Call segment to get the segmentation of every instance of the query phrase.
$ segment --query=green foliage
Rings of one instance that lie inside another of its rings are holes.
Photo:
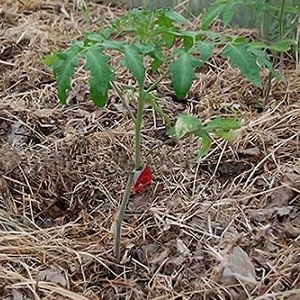
[[[77,57],[78,52],[76,47],[72,47],[67,50],[61,53],[56,53],[50,56],[46,57],[45,61],[43,62],[49,66],[53,66],[53,72],[56,78],[58,91],[58,96],[62,103],[66,104],[67,95],[67,91],[71,90],[71,78],[73,77],[78,61],[78,55]]]
[[[202,19],[202,29],[207,30],[217,18],[222,20],[224,26],[228,26],[231,22],[235,14],[236,9],[243,7],[253,11],[260,17],[260,22],[261,34],[265,41],[266,42],[265,47],[276,52],[284,52],[288,50],[293,46],[296,46],[297,34],[297,29],[300,21],[298,21],[300,10],[299,0],[264,1],[250,0],[216,0],[207,10]]]
[[[225,47],[223,51],[223,55],[230,58],[230,61],[233,66],[239,68],[242,74],[250,81],[258,87],[263,88],[262,81],[260,75],[260,69],[256,62],[256,58],[254,54],[249,51],[249,45],[244,43],[228,43],[226,47]]]
[[[89,70],[91,74],[90,87],[91,96],[95,104],[100,107],[104,107],[106,103],[108,96],[108,90],[110,87],[110,82],[114,80],[114,74],[108,64],[109,58],[108,56],[99,51],[98,47],[90,47],[86,53],[86,64],[85,66],[87,70]]]
[[[183,99],[187,93],[190,89],[193,81],[196,77],[194,70],[195,67],[200,65],[202,63],[192,55],[183,51],[179,56],[180,57],[169,65],[169,70],[172,76],[172,82],[174,90],[176,94],[179,99]]]
[[[259,75],[261,68],[267,68],[275,75],[280,78],[266,54],[266,49],[286,49],[292,45],[291,40],[281,43],[275,43],[268,45],[261,43],[249,43],[246,38],[220,34],[206,30],[216,16],[222,12],[226,24],[232,17],[232,13],[227,6],[227,1],[222,1],[222,6],[215,6],[213,11],[206,19],[206,24],[202,30],[193,31],[189,29],[189,21],[176,12],[170,9],[148,10],[132,10],[122,17],[115,19],[109,27],[103,29],[98,33],[90,32],[86,33],[80,42],[76,41],[66,50],[52,54],[44,59],[44,63],[52,68],[57,82],[58,96],[62,103],[66,105],[67,95],[71,88],[71,81],[79,64],[84,64],[84,68],[90,75],[90,96],[95,105],[103,108],[107,103],[110,89],[113,89],[118,95],[135,127],[135,143],[134,156],[135,170],[133,174],[142,167],[141,158],[141,132],[144,108],[145,104],[152,106],[154,110],[165,122],[169,128],[168,134],[181,138],[189,135],[193,135],[201,140],[201,147],[198,154],[200,158],[209,152],[212,142],[212,135],[231,141],[237,137],[241,124],[235,120],[218,118],[204,124],[196,117],[185,115],[178,116],[175,126],[171,127],[170,119],[157,102],[155,96],[155,91],[161,82],[169,77],[174,91],[178,99],[185,99],[196,77],[196,68],[200,68],[212,58],[215,48],[223,49],[222,54],[235,67],[239,69],[246,78],[258,87],[262,89],[262,83]],[[119,261],[120,255],[120,230],[125,208],[128,201],[133,181],[133,176],[130,176],[118,216],[115,237],[115,255]],[[127,69],[135,80],[129,86],[118,81],[118,71],[123,68]],[[129,99],[138,99],[137,111],[133,112],[128,104]],[[122,59],[114,59],[116,52]]]
[[[239,7],[239,9],[243,8],[254,11],[259,17],[260,21],[260,27],[261,41],[257,41],[249,43],[245,41],[239,44],[234,43],[230,43],[226,45],[222,54],[230,58],[232,65],[240,69],[242,74],[257,87],[262,88],[263,86],[260,76],[260,69],[265,68],[269,70],[268,80],[264,92],[264,105],[267,104],[272,86],[272,76],[279,80],[284,80],[280,73],[274,69],[273,64],[277,64],[278,60],[282,64],[283,53],[292,50],[295,56],[297,66],[300,54],[298,30],[299,32],[299,19],[300,9],[299,0],[257,1],[259,0],[216,0],[207,10],[202,19],[202,29],[207,30],[217,18],[222,19],[224,27],[229,25],[235,14],[235,9]],[[273,63],[267,58],[266,51],[271,52]],[[278,53],[280,54],[280,58],[278,59]]]
[[[193,135],[201,139],[201,147],[198,153],[198,157],[201,157],[205,155],[209,152],[211,147],[212,139],[210,135],[211,133],[226,140],[230,141],[235,140],[238,136],[241,126],[241,124],[231,117],[226,119],[222,118],[216,118],[209,122],[205,125],[202,124],[198,118],[188,115],[182,114],[177,117],[177,120],[173,129],[169,131],[169,135],[176,135],[177,138],[182,138],[188,135]]]
[[[137,80],[139,84],[140,87],[143,87],[145,76],[145,70],[143,62],[143,57],[139,50],[136,46],[132,45],[126,45],[124,48],[124,54],[125,56],[124,63],[132,73]]]
[[[232,65],[240,69],[241,73],[250,81],[257,86],[263,88],[259,73],[261,68],[266,68],[276,74],[267,56],[263,56],[267,47],[264,43],[264,48],[253,45],[243,38],[227,35],[221,35],[207,30],[192,31],[188,29],[189,21],[176,12],[170,9],[148,10],[134,10],[123,16],[113,21],[111,26],[104,29],[99,33],[90,32],[85,34],[82,42],[76,42],[68,49],[47,57],[44,61],[47,65],[52,67],[57,80],[58,96],[62,103],[66,104],[67,93],[71,88],[71,81],[79,62],[85,61],[85,69],[89,71],[91,76],[90,87],[91,98],[97,106],[103,107],[107,104],[109,90],[113,88],[110,83],[117,78],[116,70],[126,66],[137,81],[137,90],[143,91],[146,73],[159,74],[161,69],[167,69],[167,74],[158,77],[157,81],[153,84],[152,91],[159,84],[164,76],[170,74],[175,94],[180,99],[185,98],[196,78],[195,68],[199,68],[211,58],[216,47],[224,47],[223,56],[229,58]],[[120,52],[124,59],[119,64],[115,64],[111,58],[112,51]],[[270,45],[271,48],[290,47],[293,42],[290,40],[284,43]],[[176,40],[178,50],[172,48]],[[150,105],[155,106],[154,99]]]

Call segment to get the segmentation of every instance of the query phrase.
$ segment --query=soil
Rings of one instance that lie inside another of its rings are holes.
[[[42,62],[45,55],[64,49],[75,39],[81,38],[85,31],[108,25],[111,18],[125,14],[127,9],[106,4],[90,2],[91,25],[71,2],[51,0],[24,1],[0,0],[0,250],[0,299],[300,299],[300,162],[299,151],[300,105],[300,77],[296,70],[296,63],[292,56],[286,55],[283,62],[284,82],[273,81],[268,104],[262,110],[263,92],[253,86],[221,57],[215,56],[205,69],[200,70],[192,89],[184,101],[178,101],[172,92],[168,79],[158,91],[159,103],[174,121],[177,114],[183,112],[195,115],[205,122],[219,116],[232,116],[244,122],[239,139],[232,143],[215,139],[210,153],[200,160],[196,157],[201,142],[191,137],[176,142],[168,139],[164,122],[147,106],[142,133],[144,162],[151,166],[155,180],[150,189],[139,195],[131,195],[123,224],[120,262],[116,262],[113,253],[114,221],[132,165],[134,128],[118,97],[112,93],[108,105],[103,109],[95,108],[89,96],[87,74],[81,70],[77,71],[66,107],[60,105],[57,99],[56,83],[52,73]],[[237,34],[248,35],[248,30],[235,30]],[[265,84],[268,79],[267,73],[261,73]],[[129,83],[126,74],[119,79]],[[200,22],[196,18],[194,27]]]

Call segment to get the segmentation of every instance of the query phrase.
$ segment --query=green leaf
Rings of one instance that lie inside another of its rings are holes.
[[[56,78],[58,91],[58,97],[60,100],[62,104],[66,104],[67,94],[67,90],[68,92],[71,88],[71,79],[74,75],[76,66],[77,66],[78,60],[77,53],[78,55],[78,49],[75,47],[71,47],[71,48],[61,53],[57,53],[57,58],[53,65],[53,72]]]
[[[246,78],[256,86],[260,88],[263,88],[262,81],[260,75],[260,70],[256,62],[256,60],[252,53],[248,51],[248,47],[244,44],[240,44],[234,45],[236,44],[229,43],[223,51],[223,55],[230,58],[230,62],[233,67],[237,67]]]
[[[101,34],[99,34],[91,32],[88,32],[84,34],[85,39],[94,43],[98,43],[103,41],[103,35]]]
[[[121,50],[124,46],[125,43],[120,41],[108,40],[103,41],[100,45],[103,47],[103,48],[115,50]]]
[[[191,87],[193,81],[196,77],[194,70],[195,66],[200,66],[201,62],[189,53],[184,53],[179,57],[180,58],[169,65],[169,71],[172,76],[172,81],[173,87],[177,97],[180,99],[184,98]]]
[[[199,41],[198,43],[197,41],[196,49],[200,52],[201,56],[201,61],[204,63],[209,60],[213,53],[215,47],[213,43],[206,41]]]
[[[145,70],[143,62],[143,57],[135,46],[131,45],[126,45],[124,48],[125,57],[124,62],[125,64],[137,80],[140,87],[142,87],[144,83],[145,75]]]
[[[240,129],[226,131],[226,130],[219,129],[215,131],[215,134],[219,137],[229,141],[233,141],[237,139],[240,134]]]
[[[277,41],[268,46],[267,48],[274,51],[279,52],[284,52],[288,51],[291,47],[292,46],[297,44],[295,40],[293,39],[283,39],[278,41]]]
[[[184,47],[186,51],[192,47],[193,47],[194,43],[194,39],[192,37],[188,36],[184,36],[183,39]]]
[[[45,56],[44,60],[43,58],[42,61],[46,66],[51,67],[59,60],[59,56],[58,53],[55,53]]]
[[[175,126],[173,126],[169,128],[166,133],[167,135],[167,136],[171,137],[176,135]]]
[[[200,158],[207,154],[210,150],[211,149],[211,145],[212,141],[210,136],[207,131],[203,130],[201,130],[197,132],[196,131],[195,136],[201,138],[201,146],[198,152],[198,158]]]
[[[175,124],[175,133],[177,138],[179,139],[183,137],[188,134],[193,133],[199,130],[200,129],[202,125],[199,119],[195,117],[187,115],[182,114],[177,117],[177,120]]]
[[[85,68],[91,72],[90,87],[91,98],[96,105],[100,107],[104,107],[106,105],[108,97],[108,91],[110,87],[110,82],[114,80],[114,74],[111,69],[111,67],[107,64],[110,58],[102,53],[97,47],[90,47],[86,53],[86,61]]]
[[[266,52],[260,49],[253,47],[255,48],[250,47],[249,50],[250,51],[251,51],[256,58],[258,64],[262,67],[263,67],[267,68],[276,79],[280,81],[284,81],[284,79],[280,72],[276,71],[272,63],[268,58]]]
[[[267,47],[266,43],[265,43],[261,41],[255,41],[248,43],[250,49],[250,47],[253,48],[251,47],[256,48],[267,48]]]
[[[217,18],[222,11],[226,8],[227,4],[228,3],[224,3],[220,2],[222,3],[216,3],[212,5],[208,8],[206,12],[203,16],[202,20],[202,24],[201,29],[203,30],[207,30],[210,26]]]
[[[169,9],[165,11],[165,16],[169,18],[171,20],[177,23],[186,24],[187,24],[190,22],[180,14],[177,12],[171,9]]]
[[[162,36],[165,42],[167,47],[170,48],[174,45],[175,41],[175,37],[174,34],[166,32],[161,34],[163,35]]]
[[[162,60],[155,58],[151,63],[151,70],[153,74],[157,71],[162,64],[163,62]]]
[[[258,13],[260,15],[262,14],[266,6],[264,5],[264,1],[259,0],[255,0],[254,4],[253,2],[253,7],[256,13]]]
[[[227,130],[225,131],[239,129],[241,128],[241,124],[239,122],[232,118],[215,118],[206,125],[205,128],[206,130],[210,131],[218,129],[225,130]]]
[[[224,8],[222,12],[222,18],[224,26],[227,27],[231,21],[235,12],[234,7],[235,9],[235,3],[232,3],[228,1],[227,5]]]

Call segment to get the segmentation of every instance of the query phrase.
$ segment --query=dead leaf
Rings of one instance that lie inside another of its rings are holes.
[[[282,207],[276,207],[261,209],[251,209],[247,210],[247,212],[248,216],[254,219],[259,222],[263,222],[275,216],[279,219],[277,220],[285,221],[294,218],[295,207],[293,206],[284,206]]]
[[[245,149],[240,151],[241,154],[249,156],[254,156],[259,157],[261,154],[261,152],[259,148],[257,147],[253,147],[251,148]]]
[[[289,173],[287,174],[286,175],[287,179],[291,182],[291,186],[294,188],[299,190],[300,188],[300,175],[298,174],[293,173]]]
[[[247,283],[254,284],[256,283],[255,274],[255,268],[248,255],[245,251],[238,246],[237,246],[233,248],[230,247],[224,250],[223,254],[220,254],[223,256],[219,267],[221,271],[220,274],[220,281],[224,283],[235,283],[235,279]]]
[[[282,226],[282,230],[286,235],[289,238],[295,239],[300,236],[300,228],[298,227],[293,226],[289,224],[283,224]]]
[[[190,250],[188,248],[181,239],[177,239],[177,251],[184,256],[186,256],[190,255]]]
[[[186,257],[185,257],[182,255],[181,255],[177,257],[173,257],[169,259],[168,260],[165,264],[164,269],[164,273],[168,275],[171,275],[175,270],[180,268],[184,263],[186,261]]]
[[[44,281],[54,283],[66,288],[68,287],[68,282],[65,270],[54,266],[49,266],[48,268],[43,270],[39,272],[37,280],[40,281]]]
[[[17,289],[13,289],[11,293],[11,300],[23,300],[27,298]]]
[[[270,196],[270,202],[268,206],[269,208],[274,207],[280,207],[288,205],[291,200],[293,199],[294,195],[294,191],[291,189],[287,187],[283,187],[279,189],[274,191],[273,192]]]

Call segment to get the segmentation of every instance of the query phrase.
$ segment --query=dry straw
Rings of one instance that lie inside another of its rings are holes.
[[[119,204],[131,164],[133,137],[133,127],[117,96],[113,94],[107,108],[98,110],[92,105],[87,92],[87,75],[80,69],[66,108],[60,107],[57,102],[53,77],[41,63],[41,58],[52,51],[63,48],[87,29],[83,15],[73,10],[72,3],[53,1],[32,1],[26,2],[1,1],[0,42],[1,101],[0,118],[0,207],[0,299],[122,299],[296,299],[300,289],[300,228],[299,200],[300,180],[299,139],[300,117],[299,92],[300,80],[295,71],[294,61],[286,57],[284,73],[286,83],[274,82],[268,105],[263,113],[252,107],[261,101],[263,95],[217,55],[200,74],[186,103],[173,102],[168,80],[157,92],[162,106],[173,118],[182,111],[196,115],[205,121],[217,116],[235,116],[245,123],[240,139],[232,144],[214,141],[212,153],[199,162],[194,154],[199,146],[197,140],[189,139],[174,143],[164,143],[164,128],[161,120],[148,108],[144,122],[143,139],[143,158],[153,166],[156,181],[151,190],[139,196],[132,197],[125,216],[122,241],[122,264],[116,264],[112,256],[114,215]],[[229,280],[224,274],[225,262],[232,259],[230,249],[241,248],[255,269],[255,284],[241,281],[239,274]],[[106,26],[111,18],[123,14],[124,9],[90,3],[91,27],[96,29],[99,24]],[[120,73],[119,77],[127,84],[128,74]]]

